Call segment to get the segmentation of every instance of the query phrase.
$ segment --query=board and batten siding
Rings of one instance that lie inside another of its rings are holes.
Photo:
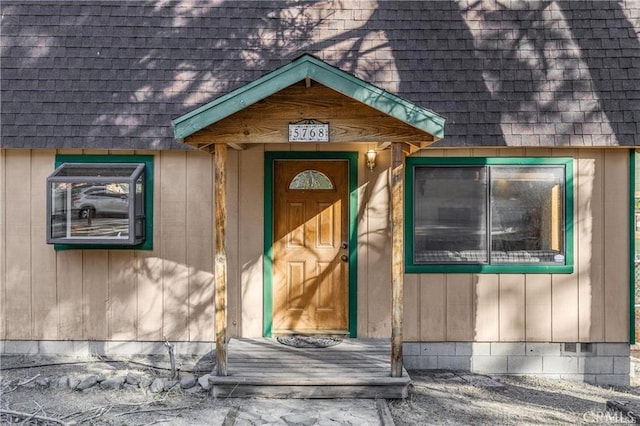
[[[166,339],[184,341],[213,341],[213,192],[212,187],[213,157],[207,153],[179,151],[114,151],[113,154],[135,154],[154,155],[154,251],[128,250],[56,250],[46,243],[46,178],[54,170],[55,154],[107,154],[107,151],[69,150],[0,150],[0,340],[99,340],[162,341]]]
[[[213,341],[213,306],[213,155],[195,151],[116,151],[112,154],[154,154],[154,251],[114,250],[55,250],[45,243],[45,178],[53,171],[55,154],[103,154],[107,151],[33,150],[0,150],[0,340],[62,340]],[[404,341],[566,341],[623,342],[628,338],[628,151],[612,149],[479,148],[475,149],[427,149],[413,155],[436,156],[561,156],[574,157],[574,264],[574,274],[406,274],[404,285]],[[366,169],[363,158],[369,144],[260,144],[243,151],[228,150],[228,336],[262,336],[263,258],[264,150],[358,151],[358,323],[359,337],[386,337],[390,336],[391,276],[391,248],[389,222],[389,150],[379,153],[375,170]]]
[[[477,156],[482,157],[513,156],[565,156],[574,158],[574,274],[407,274],[405,280],[404,341],[457,341],[626,342],[629,334],[628,231],[628,176],[629,152],[625,150],[599,149],[494,149],[485,148],[461,150],[424,150],[416,155],[433,156]]]

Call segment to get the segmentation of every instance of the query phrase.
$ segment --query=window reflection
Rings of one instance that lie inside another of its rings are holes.
[[[95,185],[84,183],[54,183],[52,203],[53,207],[52,236],[56,238],[75,238],[92,237],[129,239],[129,210],[128,183],[118,183],[103,185]],[[67,219],[70,223],[67,227]]]
[[[145,236],[145,177],[143,164],[95,164],[97,165],[65,163],[61,166],[48,178],[49,206],[50,206],[48,243],[135,244],[143,241]]]
[[[530,167],[494,166],[491,170],[492,261],[496,263],[515,263],[552,262],[560,260],[564,251],[563,226],[563,186],[564,170],[560,167]]]
[[[486,237],[486,203],[487,191],[486,170],[482,167],[418,167],[415,172],[414,218],[415,222],[414,237],[417,260],[422,263],[447,263],[460,261],[458,253],[468,253],[472,262],[487,262]]]
[[[548,165],[526,166],[522,165],[458,166],[419,166],[414,169],[413,220],[414,262],[422,264],[472,263],[483,264],[565,264],[564,201],[565,197],[564,166]]]

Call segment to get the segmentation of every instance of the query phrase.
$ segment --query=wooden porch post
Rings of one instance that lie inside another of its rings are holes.
[[[391,217],[392,225],[392,271],[391,342],[391,377],[401,377],[403,368],[402,352],[403,288],[404,269],[403,264],[403,248],[404,244],[403,233],[403,197],[404,175],[404,162],[403,143],[393,142],[391,149],[391,180],[392,202],[392,213]]]
[[[216,232],[215,241],[215,294],[214,298],[215,304],[215,323],[214,327],[216,343],[216,376],[227,376],[227,347],[226,343],[227,327],[227,266],[226,243],[227,212],[226,203],[226,181],[227,159],[227,144],[216,144],[214,156],[215,170],[215,228]]]

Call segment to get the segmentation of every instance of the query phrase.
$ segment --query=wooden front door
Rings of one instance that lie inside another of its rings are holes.
[[[273,334],[295,333],[344,334],[348,332],[348,167],[347,161],[333,160],[277,160],[275,164],[274,182],[273,299]]]

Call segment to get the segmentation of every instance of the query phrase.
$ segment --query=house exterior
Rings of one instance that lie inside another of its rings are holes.
[[[177,351],[203,354],[235,337],[260,337],[299,332],[392,339],[393,368],[455,368],[495,374],[535,374],[620,385],[629,382],[629,344],[634,342],[633,304],[635,147],[640,145],[640,4],[636,1],[461,1],[400,2],[359,0],[348,2],[2,2],[0,180],[0,353],[163,353],[163,341],[177,342]]]

